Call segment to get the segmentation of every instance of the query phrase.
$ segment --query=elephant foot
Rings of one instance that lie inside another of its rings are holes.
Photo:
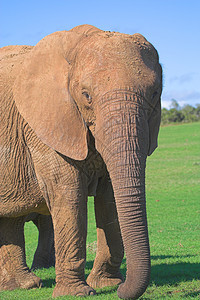
[[[68,286],[57,284],[56,285],[53,292],[53,297],[66,296],[64,295],[81,296],[83,297],[88,296],[92,296],[96,294],[96,291],[85,283],[82,283],[78,285],[70,285]]]
[[[115,274],[96,274],[90,273],[90,274],[87,279],[87,282],[91,287],[96,288],[101,288],[105,287],[118,285],[125,281],[121,273],[119,272],[114,275]]]
[[[20,288],[23,289],[27,289],[38,288],[42,286],[42,282],[41,279],[31,272],[30,271],[26,271],[24,272],[19,274],[15,276],[13,276],[11,275],[0,279],[0,291],[3,290],[12,290]]]
[[[47,261],[34,261],[31,267],[31,270],[35,270],[40,269],[54,267],[55,265],[55,261],[45,262]]]

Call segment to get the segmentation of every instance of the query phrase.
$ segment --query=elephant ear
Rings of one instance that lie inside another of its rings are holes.
[[[29,54],[24,62],[21,72],[15,82],[13,90],[14,99],[17,107],[20,113],[41,140],[45,144],[64,155],[76,160],[82,160],[86,158],[88,152],[87,139],[87,128],[80,112],[75,102],[71,96],[69,90],[69,77],[70,65],[67,59],[70,52],[78,42],[80,36],[72,32],[63,31],[55,33],[48,36],[38,43]]]
[[[159,130],[161,119],[161,104],[160,100],[159,100],[156,105],[150,117],[148,122],[149,126],[149,144],[148,155],[150,156],[154,151],[157,147],[158,146],[157,141]]]

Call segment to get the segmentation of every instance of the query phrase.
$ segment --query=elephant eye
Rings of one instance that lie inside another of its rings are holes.
[[[92,97],[86,92],[81,93],[85,96],[89,104],[92,102]]]

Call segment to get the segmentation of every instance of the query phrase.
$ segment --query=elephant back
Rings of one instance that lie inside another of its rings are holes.
[[[12,84],[14,81],[17,75],[27,53],[28,53],[32,50],[33,46],[15,45],[17,46],[7,46],[0,48],[0,73],[1,79],[7,82],[7,84]]]

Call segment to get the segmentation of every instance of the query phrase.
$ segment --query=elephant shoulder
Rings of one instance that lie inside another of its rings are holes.
[[[22,63],[23,63],[24,59],[29,52],[33,49],[33,46],[15,45],[17,46],[7,46],[0,48],[0,63],[1,67],[0,68],[1,80],[5,80],[11,84],[14,80],[18,73]]]

